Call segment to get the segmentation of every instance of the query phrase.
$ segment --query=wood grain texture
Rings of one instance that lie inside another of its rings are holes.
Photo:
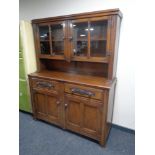
[[[43,23],[49,21],[58,21],[63,19],[66,20],[72,20],[85,18],[94,17],[100,17],[114,15],[118,15],[121,19],[123,16],[120,10],[118,9],[108,9],[110,10],[105,10],[90,12],[76,14],[68,15],[53,17],[38,19],[36,19],[32,20],[32,23]]]
[[[32,77],[47,79],[58,81],[61,81],[71,83],[83,85],[95,87],[109,89],[111,86],[113,82],[115,82],[116,79],[113,79],[113,81],[107,80],[106,78],[93,76],[86,75],[82,75],[71,73],[62,72],[54,71],[49,71],[45,70],[40,72],[30,74],[29,76]]]

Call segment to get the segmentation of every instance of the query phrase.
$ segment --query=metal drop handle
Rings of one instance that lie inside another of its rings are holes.
[[[96,95],[94,93],[90,91],[84,90],[77,88],[71,88],[71,92],[73,93],[77,93],[83,95],[88,95],[89,97],[94,96]]]

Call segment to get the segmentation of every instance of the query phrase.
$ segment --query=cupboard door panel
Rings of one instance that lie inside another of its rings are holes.
[[[77,99],[75,98],[70,95],[66,95],[65,100],[65,105],[66,111],[65,109],[66,123],[66,128],[77,131],[80,131],[81,119],[81,104],[79,100],[75,100]]]
[[[87,105],[87,107],[85,104],[84,108],[84,112],[83,116],[84,114],[83,126],[88,129],[90,129],[94,131],[98,130],[96,129],[97,127],[97,112],[96,108],[92,107]]]
[[[88,102],[83,104],[83,117],[82,115],[83,119],[82,128],[83,132],[96,136],[99,136],[101,133],[101,123],[102,109],[102,105],[103,107],[102,103],[95,100],[89,100]]]
[[[34,95],[35,104],[36,114],[38,118],[45,120],[47,119],[46,108],[46,96],[45,95],[38,92],[35,92]]]
[[[49,121],[53,123],[59,124],[60,122],[60,101],[58,101],[58,97],[53,94],[45,96],[47,97],[46,101],[47,109],[47,113]]]

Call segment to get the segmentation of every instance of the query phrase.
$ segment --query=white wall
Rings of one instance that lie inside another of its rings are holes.
[[[117,75],[118,81],[117,85],[115,102],[113,122],[115,124],[132,129],[135,129],[135,114],[134,91],[134,62],[133,58],[135,51],[134,52],[133,39],[135,33],[136,35],[136,31],[134,27],[136,9],[133,8],[135,1],[129,0],[79,0],[77,1],[69,0],[20,0],[20,20],[29,20],[37,18],[42,18],[63,15],[92,11],[108,9],[115,8],[119,8],[123,13],[123,17],[120,36],[119,52],[118,59]]]

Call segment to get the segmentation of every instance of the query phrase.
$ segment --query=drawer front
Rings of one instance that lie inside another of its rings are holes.
[[[78,95],[90,98],[101,100],[103,100],[103,90],[89,87],[85,86],[81,86],[72,84],[65,84],[65,92],[72,94]]]
[[[58,91],[59,89],[59,82],[47,80],[35,78],[32,78],[32,82],[31,80],[32,86],[33,88],[38,89],[49,91]]]

